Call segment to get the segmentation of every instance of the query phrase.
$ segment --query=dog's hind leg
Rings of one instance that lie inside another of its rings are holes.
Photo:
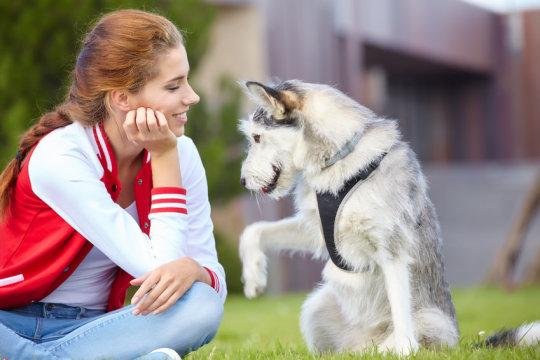
[[[340,308],[328,284],[323,284],[309,295],[302,307],[300,320],[301,330],[309,350],[312,352],[320,353],[325,352],[338,351],[340,347],[339,340],[340,336],[345,329],[344,320],[341,314]]]
[[[320,231],[310,231],[309,227],[305,226],[305,222],[302,217],[296,216],[272,222],[257,222],[246,227],[240,238],[239,250],[243,268],[242,275],[244,283],[244,290],[245,294],[249,299],[258,295],[266,288],[266,257],[265,252],[269,250],[289,250],[313,253],[316,256],[320,256],[326,252],[325,244]]]
[[[442,311],[440,309],[433,307],[423,308],[415,312],[413,316],[415,331],[415,336],[423,346],[428,347],[455,346],[457,344],[459,335],[454,321]]]
[[[381,317],[380,321],[373,321],[363,314],[359,314],[360,318],[351,319],[350,309],[344,309],[343,306],[354,306],[355,301],[349,302],[339,301],[338,297],[346,296],[350,294],[337,292],[329,283],[325,283],[310,294],[302,306],[300,321],[302,333],[309,350],[316,353],[331,352],[365,352],[371,348],[375,349],[376,344],[383,340],[387,331],[389,320],[385,321],[386,317]]]

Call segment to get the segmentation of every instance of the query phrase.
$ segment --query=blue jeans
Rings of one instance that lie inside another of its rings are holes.
[[[182,355],[201,347],[214,337],[222,318],[223,306],[215,290],[203,283],[196,282],[177,302],[166,311],[157,315],[132,315],[133,305],[108,313],[101,311],[48,303],[35,303],[21,308],[4,311],[0,310],[0,359],[133,359],[143,356],[139,359],[149,359],[154,357],[145,355],[157,348],[166,347],[173,349]]]

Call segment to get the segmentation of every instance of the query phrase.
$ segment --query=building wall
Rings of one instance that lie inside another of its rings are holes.
[[[264,30],[264,17],[255,5],[247,3],[235,6],[218,6],[218,13],[212,26],[208,50],[198,67],[197,72],[193,77],[195,85],[203,94],[209,103],[219,103],[220,97],[219,84],[221,77],[226,76],[233,80],[266,79],[268,72],[268,66],[267,49]]]

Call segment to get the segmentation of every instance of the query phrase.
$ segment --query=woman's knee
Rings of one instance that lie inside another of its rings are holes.
[[[223,316],[223,304],[219,296],[214,289],[206,284],[200,283],[195,283],[191,290],[197,293],[192,301],[199,315],[197,323],[200,327],[202,332],[206,333],[210,337],[209,340],[214,337],[217,332]]]
[[[196,282],[177,303],[171,310],[177,312],[178,320],[182,323],[189,322],[191,330],[197,332],[202,337],[207,338],[207,342],[211,340],[217,332],[223,316],[223,305],[219,296],[214,289],[204,283]]]

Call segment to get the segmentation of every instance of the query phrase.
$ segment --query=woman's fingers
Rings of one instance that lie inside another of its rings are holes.
[[[140,301],[136,306],[133,312],[136,315],[140,314],[145,315],[152,313],[153,314],[157,314],[164,311],[174,304],[189,288],[189,283],[182,278],[166,280],[162,277],[160,280],[149,292],[145,293]]]
[[[145,315],[149,313],[149,307],[151,307],[154,302],[158,301],[160,295],[164,293],[167,288],[169,284],[162,278],[150,289],[150,290],[146,292],[143,298],[138,302],[134,311],[141,314]]]
[[[159,125],[156,116],[157,111],[153,111],[152,109],[148,108],[146,117],[148,129],[150,134],[156,134],[159,130]]]
[[[158,294],[158,297],[142,311],[143,314],[152,313],[158,308],[165,304],[178,289],[176,286],[169,286],[160,294]]]
[[[181,296],[187,291],[187,289],[183,289],[177,291],[171,295],[167,301],[152,312],[152,314],[157,314],[161,313],[165,311],[169,308],[176,303]]]
[[[150,151],[167,151],[176,147],[177,141],[176,136],[170,128],[167,120],[164,114],[160,111],[149,108],[140,107],[135,110],[131,110],[126,114],[126,118],[123,125],[128,139],[135,144],[143,147]]]
[[[147,123],[147,119],[148,109],[141,107],[137,109],[136,118],[136,120],[135,120],[138,130],[141,135],[146,136],[149,132],[148,126]]]
[[[136,286],[140,286],[147,278],[150,274],[151,273],[148,273],[138,278],[132,279],[130,282],[131,285]]]
[[[152,314],[156,315],[163,312],[172,306],[188,291],[191,286],[186,282],[182,282],[181,286],[168,298],[166,302],[153,311]]]
[[[132,304],[137,304],[156,284],[159,280],[160,276],[155,272],[151,272],[147,277],[142,283],[141,285],[132,298]]]
[[[199,274],[203,271],[200,265],[194,260],[188,257],[184,257],[162,265],[155,270],[142,282],[141,286],[135,294],[131,304],[137,303],[132,313],[135,315],[141,314],[145,315],[151,313],[156,314],[166,310],[176,302],[189,288],[195,281],[200,280]],[[133,280],[132,283],[139,283],[141,278]]]
[[[136,110],[130,110],[126,115],[125,122],[124,120],[123,126],[127,136],[130,141],[135,142],[138,132],[138,130],[135,122],[136,114]]]
[[[151,313],[155,315],[165,311],[173,305],[182,297],[189,288],[190,285],[187,282],[183,281],[173,287],[169,287],[151,306],[147,308],[146,313]]]
[[[160,111],[157,111],[155,112],[160,131],[165,132],[169,129],[168,124],[168,123],[164,114]]]

